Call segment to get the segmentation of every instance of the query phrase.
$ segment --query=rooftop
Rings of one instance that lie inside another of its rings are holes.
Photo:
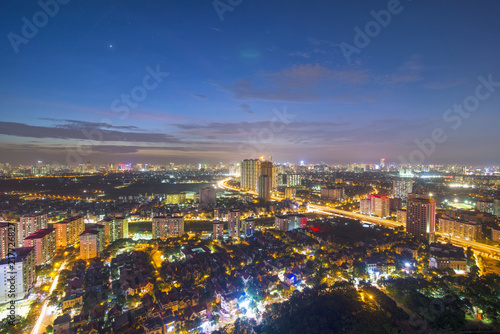
[[[25,238],[25,240],[28,239],[38,239],[42,238],[55,231],[55,229],[53,228],[49,228],[45,229],[41,229]]]

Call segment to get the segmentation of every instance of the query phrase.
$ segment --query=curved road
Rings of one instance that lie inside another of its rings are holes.
[[[382,225],[389,228],[394,228],[406,225],[406,224],[381,218],[374,217],[352,212],[336,209],[318,205],[309,204],[309,209],[314,212],[330,215],[330,214],[343,216],[360,220],[375,224]],[[462,239],[452,238],[451,243],[457,246],[464,247],[471,247],[473,250],[487,254],[500,259],[500,248],[496,246],[492,246],[482,243]],[[233,178],[228,178],[217,182],[220,188],[238,191],[242,191],[241,189],[227,185],[227,182]],[[276,196],[272,196],[272,199],[277,200],[282,200],[284,197]],[[258,194],[250,190],[245,192],[255,196]],[[440,233],[435,233],[440,236],[445,236]],[[301,203],[301,200],[296,202]]]

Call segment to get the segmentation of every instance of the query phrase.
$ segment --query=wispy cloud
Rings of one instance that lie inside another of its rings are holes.
[[[422,66],[421,56],[417,54],[412,56],[412,57],[401,65],[396,72],[385,75],[381,80],[382,84],[397,85],[403,85],[407,83],[415,82],[423,80],[421,73],[424,68],[423,64]]]
[[[463,78],[458,78],[458,79],[439,81],[431,82],[424,85],[424,89],[425,88],[436,90],[440,90],[455,87],[466,83],[466,80]]]
[[[369,75],[367,71],[363,70],[336,70],[327,68],[318,64],[307,64],[305,65],[296,65],[277,72],[262,72],[250,79],[247,78],[239,80],[224,88],[235,96],[235,98],[242,100],[269,100],[274,101],[307,102],[316,101],[324,96],[324,90],[333,87],[339,87],[345,85],[361,85],[366,84],[369,80]]]
[[[240,109],[247,113],[253,114],[254,112],[250,109],[250,105],[249,105],[245,103],[242,104],[241,103],[239,107],[242,108]]]
[[[71,121],[66,123],[60,124],[53,126],[35,126],[22,123],[10,122],[0,122],[0,134],[11,136],[31,138],[74,139],[85,140],[92,139],[102,141],[131,142],[143,142],[174,143],[180,141],[173,136],[160,133],[151,133],[109,130],[118,128],[138,131],[138,127],[116,127],[106,124],[76,121]]]

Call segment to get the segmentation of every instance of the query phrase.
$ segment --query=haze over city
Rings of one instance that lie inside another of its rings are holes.
[[[6,163],[32,163],[39,160],[50,163],[107,162],[138,163],[239,161],[249,156],[272,155],[277,162],[377,162],[383,156],[389,162],[404,163],[416,149],[424,152],[413,156],[415,162],[436,163],[498,164],[499,87],[500,73],[497,63],[500,53],[495,32],[500,31],[497,15],[500,4],[494,1],[476,3],[465,1],[359,1],[352,3],[289,1],[234,1],[232,5],[222,2],[169,1],[133,2],[108,1],[62,2],[56,7],[48,7],[49,15],[37,15],[45,10],[37,3],[10,2],[0,14],[2,38],[0,70],[2,77],[0,84],[0,154]],[[429,143],[427,152],[415,142],[428,143],[435,128],[442,129],[439,142]],[[278,113],[287,115],[274,124]],[[455,105],[466,105],[460,110]]]

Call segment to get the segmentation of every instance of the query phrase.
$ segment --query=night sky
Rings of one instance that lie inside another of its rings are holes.
[[[340,163],[353,162],[376,163],[384,156],[388,162],[402,162],[402,158],[427,163],[499,164],[500,160],[500,42],[500,2],[496,1],[306,1],[260,1],[254,0],[180,1],[64,1],[55,8],[51,0],[47,16],[37,1],[3,1],[0,13],[0,162],[33,163],[39,160],[64,164],[88,162],[211,163],[221,161],[234,162],[264,154],[272,155],[275,162],[317,162]],[[427,144],[420,148],[415,141]]]

